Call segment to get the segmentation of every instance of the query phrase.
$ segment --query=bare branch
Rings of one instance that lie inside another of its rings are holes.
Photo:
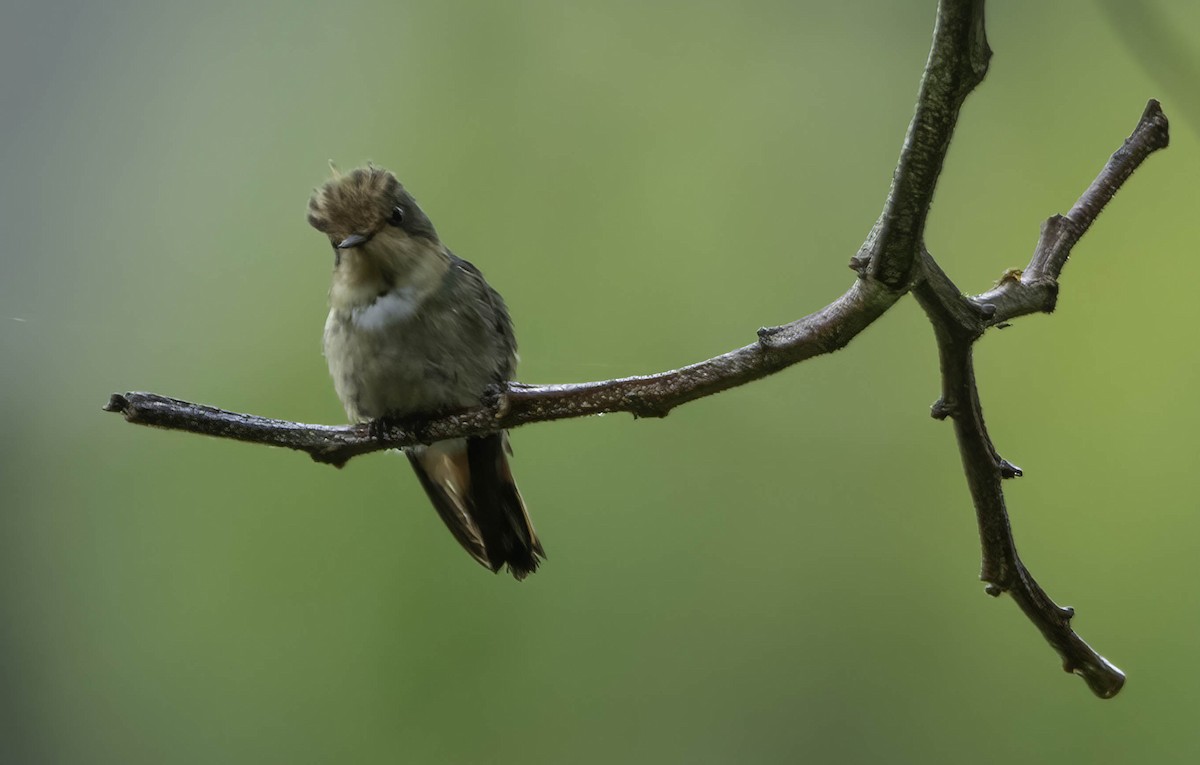
[[[906,137],[883,212],[855,261],[861,273],[869,261],[871,276],[893,289],[904,289],[909,285],[913,265],[921,250],[926,219],[962,105],[968,95],[984,79],[991,53],[986,40],[983,0],[943,0],[939,4],[933,42],[920,87],[916,109]]]
[[[1064,671],[1078,673],[1098,696],[1109,699],[1120,690],[1125,680],[1124,674],[1085,642],[1071,628],[1070,622],[1075,610],[1057,606],[1038,584],[1019,558],[1012,535],[1000,482],[1011,465],[997,455],[985,427],[973,373],[970,346],[960,346],[950,350],[951,357],[945,361],[947,394],[960,397],[965,416],[954,418],[956,432],[968,481],[977,509],[983,552],[980,579],[990,584],[987,592],[995,597],[1008,591],[1021,609],[1063,659]]]
[[[968,300],[926,253],[922,261],[926,277],[914,288],[914,295],[929,316],[937,338],[943,383],[942,397],[932,408],[933,417],[953,419],[964,470],[976,510],[982,549],[981,579],[989,584],[988,593],[996,596],[1008,592],[1063,660],[1064,669],[1080,675],[1096,695],[1109,699],[1121,690],[1126,676],[1078,636],[1069,625],[1074,609],[1059,607],[1038,584],[1018,556],[1005,504],[1001,480],[1021,475],[1021,470],[999,456],[987,432],[973,369],[972,348],[987,327],[1008,318],[1038,311],[1052,311],[1057,294],[1057,280],[1072,248],[1108,202],[1148,155],[1168,144],[1168,123],[1156,101],[1150,101],[1137,127],[1066,216],[1055,216],[1047,221],[1029,267],[1023,275],[1006,277],[996,289]]]
[[[1006,273],[994,289],[973,298],[977,304],[994,306],[987,325],[995,325],[1035,312],[1052,312],[1056,306],[1058,291],[1058,279],[1074,246],[1125,182],[1149,155],[1169,145],[1169,123],[1158,102],[1152,99],[1148,103],[1134,131],[1110,158],[1103,169],[1066,216],[1056,215],[1046,220],[1030,263],[1024,271]]]
[[[960,295],[950,301],[927,280],[914,289],[914,294],[929,315],[937,336],[943,383],[942,397],[931,408],[934,418],[952,417],[965,474],[976,511],[983,557],[980,578],[988,584],[987,593],[996,596],[1008,591],[1020,608],[1062,658],[1064,669],[1079,674],[1097,696],[1108,699],[1120,691],[1125,679],[1123,673],[1095,651],[1071,629],[1070,622],[1074,610],[1057,606],[1035,581],[1018,556],[1012,533],[1001,483],[1003,479],[1020,476],[1021,471],[998,454],[987,432],[973,370],[972,349],[982,325],[973,330],[955,321],[947,306],[962,301]]]

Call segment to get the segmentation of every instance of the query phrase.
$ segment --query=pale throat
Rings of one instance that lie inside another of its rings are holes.
[[[334,272],[330,293],[330,305],[333,310],[347,313],[354,324],[363,330],[374,331],[411,318],[428,296],[440,287],[450,266],[450,258],[440,246],[422,241],[409,239],[405,241],[374,241],[364,247],[345,251]]]

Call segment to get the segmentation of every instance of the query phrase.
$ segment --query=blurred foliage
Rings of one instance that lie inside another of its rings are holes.
[[[1027,258],[1045,216],[1066,210],[1135,123],[1147,98],[1159,95],[1175,123],[1172,148],[1150,159],[1074,252],[1055,317],[1033,317],[986,339],[977,351],[985,406],[999,448],[1027,472],[1008,491],[1021,552],[1052,595],[1078,609],[1076,628],[1131,675],[1120,698],[1102,703],[1058,670],[1056,657],[1010,602],[983,596],[974,523],[950,429],[926,414],[939,386],[932,337],[913,301],[905,301],[844,352],[678,410],[663,422],[617,417],[528,427],[515,432],[516,469],[551,559],[529,582],[489,576],[454,545],[399,458],[379,454],[335,471],[290,453],[132,427],[99,410],[111,390],[145,389],[272,416],[334,423],[342,417],[318,351],[330,254],[302,212],[330,157],[347,167],[372,159],[399,172],[457,252],[480,266],[513,307],[527,382],[571,381],[647,372],[693,361],[751,341],[758,326],[786,321],[825,304],[851,283],[847,265],[882,204],[928,50],[934,2],[608,2],[86,3],[16,1],[0,26],[3,277],[0,281],[0,417],[0,761],[28,763],[397,762],[427,763],[1024,762],[1196,762],[1200,612],[1188,586],[1200,531],[1196,454],[1197,131],[1179,118],[1197,105],[1172,103],[1093,3],[999,2],[988,8],[993,70],[966,106],[930,221],[929,246],[965,290],[978,291]],[[1200,30],[1200,7],[1166,2],[1179,29]]]

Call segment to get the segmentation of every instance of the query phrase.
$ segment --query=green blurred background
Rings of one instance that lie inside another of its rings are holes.
[[[337,471],[290,452],[132,427],[99,409],[112,391],[148,390],[266,415],[332,424],[343,420],[319,351],[331,255],[304,220],[305,201],[332,158],[347,168],[371,159],[397,171],[459,254],[477,263],[513,308],[527,382],[576,381],[664,370],[750,342],[758,326],[789,321],[834,299],[853,279],[846,266],[881,207],[929,46],[934,2],[536,2],[158,3],[9,2],[0,29],[3,275],[0,279],[0,704],[0,761],[18,763],[401,762],[405,763],[1060,762],[1195,762],[1200,755],[1200,615],[1192,582],[1200,529],[1195,433],[1200,425],[1195,294],[1198,266],[1196,84],[1145,45],[1136,55],[1102,7],[1090,2],[1003,2],[989,8],[992,72],[966,105],[929,224],[928,245],[964,289],[978,292],[1027,259],[1043,218],[1068,208],[1135,123],[1148,97],[1160,97],[1174,127],[1171,149],[1149,160],[1074,252],[1056,316],[1029,318],[981,343],[978,360],[988,420],[1002,453],[1027,471],[1008,487],[1019,548],[1052,596],[1077,608],[1076,628],[1131,676],[1123,695],[1103,703],[1071,676],[1010,601],[984,597],[975,527],[950,427],[927,416],[939,383],[928,323],[908,299],[842,352],[645,422],[622,415],[519,429],[515,468],[551,559],[525,584],[484,572],[453,543],[400,458],[374,454]],[[1184,0],[1158,4],[1173,30],[1194,43],[1200,7]]]

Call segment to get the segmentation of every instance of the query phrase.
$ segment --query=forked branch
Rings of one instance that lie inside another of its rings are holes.
[[[1001,480],[1022,475],[1020,470],[999,456],[986,429],[973,369],[972,348],[988,326],[1035,311],[1053,312],[1058,294],[1058,279],[1073,247],[1130,175],[1151,153],[1169,145],[1168,123],[1157,101],[1151,100],[1134,130],[1066,216],[1055,216],[1046,221],[1029,265],[1023,272],[1006,274],[995,289],[969,300],[963,296],[930,256],[925,257],[926,276],[913,291],[931,321],[938,344],[943,384],[942,396],[932,409],[936,418],[952,417],[964,469],[976,510],[983,553],[981,579],[988,583],[988,593],[997,596],[1007,592],[1063,659],[1064,670],[1079,674],[1098,696],[1109,699],[1123,687],[1125,675],[1078,636],[1069,625],[1074,609],[1058,607],[1038,584],[1018,556],[1005,504]]]

